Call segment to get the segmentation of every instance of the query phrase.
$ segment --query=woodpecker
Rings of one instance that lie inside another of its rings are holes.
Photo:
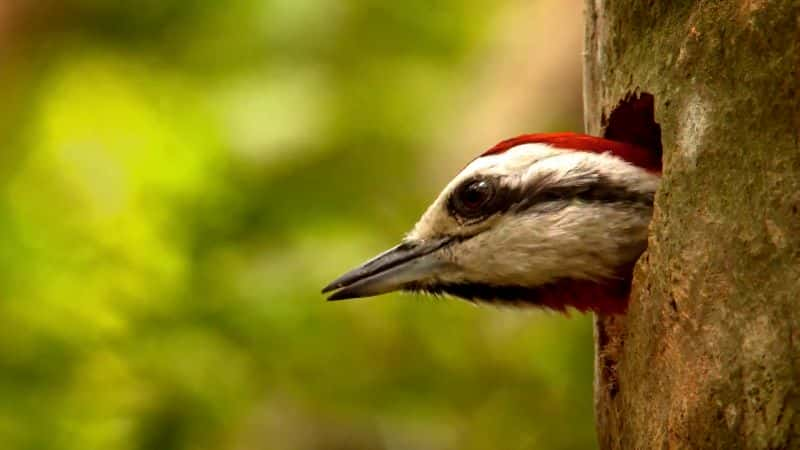
[[[649,150],[635,145],[576,133],[525,134],[502,141],[469,163],[443,190],[400,244],[384,252],[338,278],[323,289],[323,293],[334,291],[328,300],[369,297],[397,290],[454,296],[471,301],[521,306],[530,305],[564,311],[568,308],[605,314],[623,313],[626,309],[634,263],[645,249],[655,193],[660,181],[661,158]]]

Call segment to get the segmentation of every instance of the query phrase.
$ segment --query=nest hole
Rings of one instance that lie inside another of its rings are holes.
[[[639,93],[628,93],[607,116],[604,112],[601,117],[601,124],[605,130],[602,137],[613,140],[633,144],[647,149],[657,156],[658,161],[662,161],[663,151],[661,140],[661,126],[655,121],[654,108],[654,96],[646,92]]]

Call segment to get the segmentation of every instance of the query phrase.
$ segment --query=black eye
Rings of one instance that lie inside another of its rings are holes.
[[[483,209],[493,198],[495,194],[495,187],[492,180],[484,179],[473,180],[468,181],[457,188],[451,199],[451,209],[460,216],[469,217],[473,217],[482,215],[488,212]]]

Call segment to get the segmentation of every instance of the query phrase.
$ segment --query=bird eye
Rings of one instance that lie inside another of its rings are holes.
[[[452,199],[452,206],[456,213],[463,216],[472,217],[483,212],[481,208],[488,204],[493,197],[495,192],[494,186],[490,180],[481,179],[469,181],[461,186],[456,192]]]

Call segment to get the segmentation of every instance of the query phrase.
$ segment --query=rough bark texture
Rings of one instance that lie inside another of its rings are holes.
[[[649,248],[636,267],[633,297],[626,316],[596,319],[596,415],[601,448],[650,449],[673,448],[800,448],[800,146],[800,1],[794,0],[685,1],[654,0],[586,0],[585,113],[587,132],[602,136],[605,121],[620,100],[633,91],[653,94],[656,120],[661,126],[664,161],[663,183],[657,197]]]

